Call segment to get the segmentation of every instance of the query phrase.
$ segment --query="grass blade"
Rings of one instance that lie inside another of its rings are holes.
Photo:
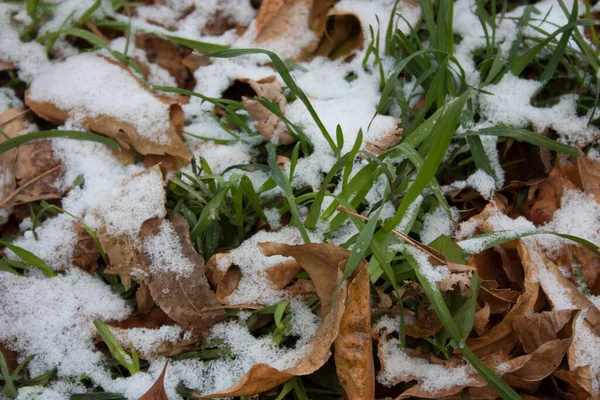
[[[12,138],[0,143],[0,154],[33,140],[60,137],[78,140],[84,140],[96,142],[104,144],[116,150],[121,150],[118,144],[112,140],[104,136],[89,132],[64,130],[50,130],[48,131],[41,131],[30,133]]]
[[[25,249],[7,242],[3,240],[0,240],[0,245],[2,245],[9,249],[16,255],[24,262],[29,265],[41,271],[45,276],[50,277],[54,277],[58,274],[48,266],[44,261],[34,254]]]

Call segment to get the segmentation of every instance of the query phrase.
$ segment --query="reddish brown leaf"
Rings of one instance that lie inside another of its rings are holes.
[[[160,375],[156,381],[152,386],[139,400],[168,400],[166,392],[164,388],[164,379],[168,363],[167,360]]]

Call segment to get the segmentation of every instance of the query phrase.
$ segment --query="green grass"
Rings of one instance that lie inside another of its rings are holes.
[[[287,118],[277,103],[260,98],[256,100],[281,119],[291,135],[299,142],[295,145],[254,144],[255,156],[251,164],[233,166],[221,174],[215,174],[206,159],[193,160],[191,173],[177,172],[168,180],[167,208],[183,215],[189,223],[193,246],[206,259],[225,249],[233,249],[253,233],[259,220],[267,220],[265,209],[274,208],[297,228],[304,242],[309,243],[312,234],[322,234],[327,241],[348,225],[357,229],[341,246],[352,250],[344,269],[344,279],[350,276],[365,257],[372,286],[397,295],[393,305],[403,311],[411,302],[400,294],[406,281],[416,284],[424,291],[423,303],[432,307],[443,325],[441,333],[418,343],[442,358],[450,358],[456,349],[504,399],[516,399],[520,396],[464,345],[472,330],[480,278],[474,273],[471,280],[472,297],[446,295],[423,276],[412,246],[418,245],[425,213],[440,206],[450,215],[451,204],[441,189],[448,173],[463,179],[479,169],[498,180],[482,141],[482,136],[494,136],[577,158],[580,150],[557,140],[556,135],[542,136],[524,127],[494,126],[477,130],[471,129],[482,118],[477,105],[479,96],[508,73],[521,77],[531,77],[543,83],[531,102],[537,106],[549,104],[565,94],[576,94],[579,116],[590,112],[589,124],[599,126],[595,114],[600,93],[583,93],[590,84],[598,86],[598,22],[579,15],[577,1],[570,10],[561,5],[569,23],[550,34],[537,26],[545,17],[531,4],[516,22],[516,36],[510,45],[499,43],[497,15],[514,8],[514,2],[475,0],[476,13],[484,32],[485,44],[472,55],[482,81],[473,87],[467,83],[467,73],[455,55],[455,47],[462,39],[452,31],[453,2],[418,0],[424,20],[406,34],[394,27],[403,17],[393,12],[378,16],[379,26],[372,27],[361,66],[379,78],[381,93],[376,115],[393,115],[401,120],[402,140],[378,156],[360,150],[365,132],[360,131],[350,151],[343,152],[348,140],[339,124],[335,133],[328,130],[308,96],[295,81],[294,72],[304,68],[265,49],[236,49],[172,35],[163,36],[176,44],[219,59],[256,54],[266,55],[286,86],[286,95],[303,103],[336,160],[331,168],[322,174],[320,188],[300,187],[293,180],[301,160],[315,153],[315,145],[305,133],[304,127]],[[35,1],[26,1],[26,10],[33,23],[23,28],[22,38],[45,44],[49,52],[59,37],[79,38],[95,49],[103,49],[138,73],[141,68],[126,54],[110,50],[103,40],[84,28],[86,20],[93,21],[98,27],[125,33],[128,43],[133,30],[129,21],[96,18],[99,0],[86,10],[72,27],[65,22],[59,30],[35,37],[36,28],[43,21],[49,8]],[[256,143],[258,134],[241,101],[210,97],[187,89],[153,85],[152,90],[194,97],[224,110],[224,117],[212,116],[229,136],[227,140],[209,139],[220,145]],[[288,340],[286,328],[290,322],[288,301],[250,313],[249,327],[268,314],[273,320],[259,332],[270,333],[278,345]],[[0,154],[34,139],[57,137],[96,141],[118,150],[114,141],[90,132],[48,130],[16,137],[0,144]],[[496,232],[477,236],[484,250],[531,234],[555,234],[598,253],[598,244],[560,233],[537,230],[528,232]],[[112,359],[132,375],[143,369],[132,347],[131,356],[119,345],[102,320],[94,323],[112,355]],[[24,269],[37,268],[50,278],[57,274],[35,255],[3,241],[22,261],[0,259],[0,270],[22,275]],[[310,376],[291,379],[267,398],[308,398],[314,386]],[[464,263],[469,256],[448,237],[440,237],[429,246],[451,262]],[[172,358],[208,360],[232,356],[230,350],[210,342],[199,349]],[[3,394],[13,397],[20,384],[1,358],[0,369],[4,383]],[[35,228],[46,212],[67,212],[58,207],[38,203],[29,205]],[[417,110],[410,104],[420,93],[404,91],[410,80],[423,90],[423,105]],[[245,172],[263,171],[271,177],[258,189]],[[114,289],[131,298],[119,285],[118,278],[103,274],[103,264],[99,273]],[[384,195],[372,204],[369,200],[369,192],[384,181]],[[591,45],[582,37],[578,27],[591,27]],[[383,221],[382,212],[387,203],[394,207],[394,215]],[[289,157],[291,163],[283,171],[277,163],[277,156]],[[114,394],[97,392],[89,398],[121,398]],[[131,5],[117,0],[112,7],[128,11]],[[405,347],[404,321],[401,317],[400,342]],[[104,256],[94,231],[84,225]],[[541,37],[527,37],[527,27],[536,31]],[[395,61],[391,69],[383,62],[388,56]],[[381,21],[392,22],[382,33]],[[189,396],[190,390],[180,386],[181,394]],[[393,231],[402,222],[402,232]],[[585,13],[590,14],[588,1]]]

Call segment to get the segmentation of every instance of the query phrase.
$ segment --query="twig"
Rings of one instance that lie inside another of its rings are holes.
[[[26,188],[37,181],[54,172],[60,168],[60,165],[56,165],[56,166],[48,170],[36,177],[27,182],[23,185],[18,188],[14,191],[7,197],[0,202],[0,208],[4,207],[8,203]]]

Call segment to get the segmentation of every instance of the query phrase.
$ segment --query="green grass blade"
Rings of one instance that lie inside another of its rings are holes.
[[[509,137],[541,147],[568,155],[574,158],[578,158],[580,154],[578,149],[572,146],[560,143],[547,137],[535,133],[524,129],[505,127],[493,127],[489,128],[485,128],[478,131],[468,131],[458,136],[463,137],[485,135],[503,137]]]
[[[177,44],[197,51],[201,53],[209,54],[215,52],[227,50],[230,46],[213,43],[197,41],[181,37],[174,35],[165,35],[165,37]]]
[[[340,156],[341,149],[338,149],[332,138],[322,122],[316,111],[313,107],[305,93],[300,88],[296,83],[289,72],[284,62],[275,53],[268,50],[258,49],[231,49],[209,54],[211,57],[222,58],[229,58],[252,54],[262,54],[266,55],[270,58],[281,77],[291,91],[300,99],[307,109],[335,155]]]
[[[435,126],[440,128],[436,132],[435,140],[425,160],[414,181],[408,190],[401,202],[394,217],[386,222],[384,229],[388,232],[399,223],[409,207],[416,199],[435,176],[439,166],[443,159],[447,148],[451,141],[459,122],[461,111],[467,100],[471,95],[472,91],[468,90],[461,96],[452,100],[441,118],[436,122]]]
[[[130,356],[126,352],[116,339],[115,337],[106,324],[100,319],[95,319],[93,322],[99,334],[107,346],[111,354],[123,367],[127,368],[131,375],[133,375],[139,371],[139,367]]]
[[[51,130],[47,131],[41,131],[30,133],[12,138],[0,143],[0,154],[17,147],[32,140],[59,137],[61,137],[78,140],[84,140],[96,142],[104,144],[114,149],[119,150],[120,148],[118,144],[112,140],[104,136],[89,132],[64,130]]]
[[[44,261],[34,254],[25,249],[7,242],[3,240],[0,240],[0,245],[2,245],[9,249],[16,255],[24,262],[29,265],[41,271],[45,276],[50,277],[54,277],[58,274],[48,266]]]

